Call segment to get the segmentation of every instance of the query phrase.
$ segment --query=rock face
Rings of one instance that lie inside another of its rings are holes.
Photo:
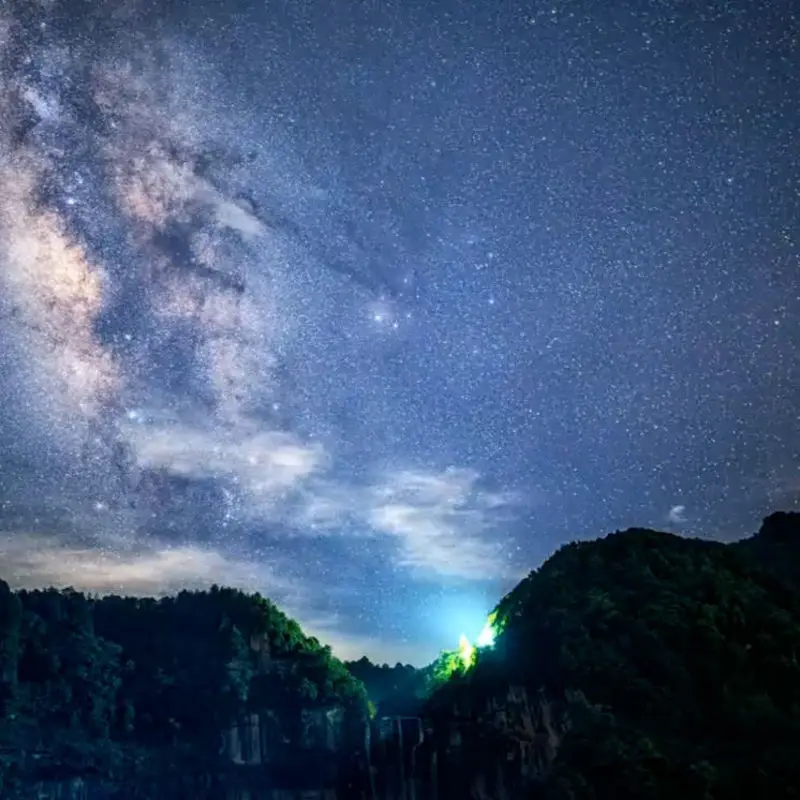
[[[384,717],[377,721],[372,752],[372,769],[374,773],[374,790],[377,798],[381,800],[413,800],[425,797],[428,782],[423,775],[425,763],[418,760],[419,747],[424,743],[424,730],[422,718],[414,717]]]
[[[512,686],[483,695],[463,692],[429,718],[409,717],[385,717],[374,721],[371,730],[363,730],[365,748],[371,744],[371,766],[363,756],[364,750],[351,753],[342,709],[304,711],[301,716],[298,739],[289,740],[277,714],[268,710],[245,717],[222,736],[223,754],[232,768],[223,775],[181,780],[178,775],[167,781],[156,779],[127,795],[122,787],[89,780],[40,783],[27,789],[38,800],[125,800],[142,797],[151,800],[181,800],[189,796],[198,800],[447,800],[453,796],[481,800],[513,800],[530,792],[532,786],[546,774],[570,725],[565,704],[522,686]],[[305,785],[291,788],[272,785],[285,769],[299,765],[305,767]]]
[[[369,778],[366,750],[354,741],[343,709],[342,708],[304,709],[291,718],[269,709],[246,716],[223,735],[220,753],[231,768],[218,781],[224,788],[224,800],[336,800],[340,797],[366,796],[365,791]],[[360,743],[367,744],[366,735],[362,729]],[[352,794],[341,794],[344,788]]]
[[[381,720],[373,755],[377,800],[446,800],[451,797],[473,798],[477,800],[510,800],[527,795],[535,784],[546,775],[570,726],[566,701],[557,701],[540,692],[521,686],[509,686],[484,694],[463,692],[429,719],[395,718]]]
[[[231,768],[222,780],[225,800],[335,800],[342,795],[343,786],[347,791],[363,793],[368,781],[366,722],[356,725],[342,706],[287,709],[267,708],[243,716],[221,736],[220,756]],[[292,669],[288,661],[272,658],[266,638],[253,637],[250,641],[251,650],[256,651],[259,671],[266,674]]]
[[[435,759],[437,778],[433,798],[446,797],[445,792],[458,785],[468,796],[488,800],[508,800],[527,794],[533,785],[546,775],[570,726],[566,703],[547,697],[543,692],[520,686],[507,686],[503,692],[491,693],[483,698],[468,696],[454,705],[446,720],[435,725],[430,732],[430,742]]]
[[[11,794],[0,788],[1,800],[179,800],[346,800],[371,800],[369,765],[369,724],[357,719],[342,706],[306,707],[290,704],[279,707],[266,707],[241,717],[227,730],[220,733],[218,760],[208,765],[208,771],[163,766],[158,762],[159,752],[149,753],[149,760],[129,769],[123,778],[115,780],[88,777],[26,781]],[[251,637],[249,644],[256,656],[257,670],[262,675],[278,674],[292,669],[291,660],[272,657],[267,637]]]
[[[234,765],[257,766],[269,764],[286,755],[286,749],[298,749],[306,753],[318,753],[335,754],[343,752],[348,744],[345,740],[345,714],[342,708],[303,709],[292,727],[293,737],[279,714],[270,710],[247,715],[223,735],[221,754]]]

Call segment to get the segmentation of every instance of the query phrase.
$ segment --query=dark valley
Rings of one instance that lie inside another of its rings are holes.
[[[800,781],[800,598],[797,579],[800,514],[777,513],[766,519],[757,536],[729,545],[634,529],[563,547],[500,601],[492,617],[497,636],[493,646],[474,649],[467,660],[447,653],[427,668],[377,666],[364,659],[345,665],[266,599],[229,589],[182,593],[160,600],[113,597],[93,598],[68,589],[14,592],[1,583],[0,687],[2,702],[2,798],[53,800],[411,800],[553,798],[795,798]]]

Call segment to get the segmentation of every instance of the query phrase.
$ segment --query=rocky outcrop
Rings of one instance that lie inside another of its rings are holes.
[[[484,693],[464,691],[446,712],[430,723],[426,733],[428,757],[432,781],[432,798],[444,798],[456,788],[463,796],[484,800],[508,800],[526,795],[534,784],[546,775],[570,726],[567,702],[549,697],[542,691],[512,685],[500,690]]]
[[[261,766],[285,757],[286,748],[308,752],[334,754],[343,752],[348,745],[345,734],[345,712],[341,707],[314,709],[303,709],[298,712],[297,717],[288,724],[284,716],[273,710],[265,710],[261,712],[248,714],[231,727],[223,736],[220,754],[234,765]]]
[[[341,706],[317,707],[268,707],[243,715],[221,737],[219,754],[230,769],[225,777],[225,800],[337,800],[344,785],[352,793],[353,800],[364,794],[369,781],[367,760],[368,740],[366,733],[368,722],[356,720]],[[272,658],[267,637],[251,637],[250,646],[257,654],[258,669],[262,674],[288,672],[293,666],[288,659]]]
[[[467,688],[453,696],[452,702],[438,706],[429,718],[387,718],[379,721],[373,754],[377,800],[446,800],[451,797],[461,797],[473,800],[511,800],[528,794],[533,786],[546,776],[570,727],[569,699],[557,700],[529,687],[511,685],[486,693],[474,692]]]
[[[369,724],[351,709],[335,705],[321,706],[284,703],[276,707],[266,707],[243,715],[227,730],[220,733],[218,757],[198,766],[197,758],[182,767],[185,753],[166,750],[121,751],[126,763],[117,767],[117,778],[81,777],[61,778],[61,765],[51,754],[30,752],[20,773],[35,776],[0,788],[1,800],[353,800],[370,800],[368,756],[369,744]],[[277,674],[293,669],[290,659],[273,658],[266,636],[253,636],[249,643],[256,656],[257,670],[262,675]],[[39,779],[42,774],[54,776],[48,779]]]
[[[377,721],[372,752],[372,759],[374,775],[374,790],[378,800],[425,800],[428,782],[424,779],[418,759],[418,752],[425,739],[423,720],[417,717],[383,717]]]

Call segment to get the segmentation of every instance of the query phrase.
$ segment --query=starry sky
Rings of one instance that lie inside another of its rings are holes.
[[[800,507],[800,18],[789,0],[767,3],[642,0],[471,3],[446,0],[141,1],[7,0],[0,10],[0,574],[14,586],[69,585],[96,592],[157,593],[221,582],[263,592],[344,656],[423,664],[465,632],[474,636],[496,600],[562,543],[636,525],[729,540],[755,531],[766,512]]]

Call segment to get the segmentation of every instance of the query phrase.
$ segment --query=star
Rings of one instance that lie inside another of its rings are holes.
[[[563,543],[637,525],[726,540],[754,532],[767,511],[800,506],[797,360],[800,308],[795,220],[800,218],[797,148],[799,76],[778,66],[796,57],[786,20],[761,8],[644,7],[609,24],[606,6],[477,12],[467,4],[438,0],[409,13],[333,0],[326,14],[344,23],[335,36],[311,14],[301,30],[249,0],[211,36],[202,2],[161,14],[153,5],[109,0],[99,21],[96,4],[53,0],[23,13],[24,2],[1,4],[0,115],[0,499],[1,572],[31,585],[70,584],[92,592],[98,577],[128,590],[229,583],[266,595],[337,652],[425,664],[464,633],[472,642],[498,599]]]

